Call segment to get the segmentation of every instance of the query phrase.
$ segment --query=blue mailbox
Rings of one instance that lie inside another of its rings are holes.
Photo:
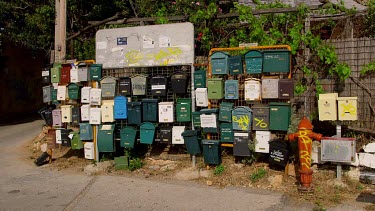
[[[78,124],[80,125],[80,140],[88,141],[89,140],[93,140],[93,130],[92,125],[91,125],[88,123],[82,123]]]
[[[127,119],[127,98],[123,96],[116,96],[114,100],[114,118],[117,119]]]
[[[232,110],[232,118],[233,130],[249,131],[251,129],[252,117],[252,111],[249,107],[245,106],[239,106]]]
[[[239,95],[238,94],[239,91],[238,80],[226,80],[225,83],[225,99],[238,99]]]
[[[229,56],[227,53],[218,51],[218,52],[213,53],[210,57],[211,66],[212,72],[213,75],[226,74],[228,74],[229,70],[229,64],[228,60]]]

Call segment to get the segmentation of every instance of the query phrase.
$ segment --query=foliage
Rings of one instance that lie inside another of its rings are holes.
[[[223,171],[224,173],[225,167],[225,166],[221,164],[217,166],[216,166],[213,173],[214,173],[215,176],[219,176],[222,175]]]
[[[369,0],[368,3],[367,14],[365,16],[365,25],[366,31],[371,37],[375,37],[375,4],[375,0]]]
[[[128,169],[131,171],[132,171],[142,168],[144,164],[142,160],[139,158],[133,158],[135,159],[131,159],[129,163]]]
[[[362,68],[360,72],[362,74],[360,75],[365,75],[370,74],[375,72],[375,61],[373,61],[367,64]]]
[[[260,169],[256,169],[258,170],[250,175],[250,180],[254,183],[258,181],[262,178],[266,176],[267,172],[264,168],[258,168]]]

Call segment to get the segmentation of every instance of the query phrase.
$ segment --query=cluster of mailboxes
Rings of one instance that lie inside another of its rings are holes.
[[[357,97],[338,97],[338,93],[328,93],[326,94],[320,94],[319,97],[318,103],[319,119],[320,121],[333,120],[339,120],[341,121],[346,120],[353,121],[357,120],[358,117],[357,112]]]

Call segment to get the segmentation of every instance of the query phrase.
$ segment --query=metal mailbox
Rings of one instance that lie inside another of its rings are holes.
[[[111,124],[107,125],[100,125],[98,132],[97,139],[97,147],[99,152],[113,152],[115,151],[114,142],[114,132],[115,126],[114,124]]]
[[[224,143],[233,143],[234,137],[233,125],[230,123],[221,123],[220,128],[220,141]]]
[[[43,69],[42,72],[42,82],[43,84],[47,84],[51,83],[50,71],[48,67],[47,67]]]
[[[47,125],[52,126],[53,124],[53,119],[52,112],[55,108],[55,106],[53,107],[48,107],[41,110],[40,113],[46,124]]]
[[[107,76],[107,77],[102,78],[100,84],[101,82],[102,96],[103,97],[113,97],[115,96],[116,84],[116,78],[111,76]]]
[[[155,134],[155,128],[156,128],[154,124],[149,122],[145,122],[140,125],[140,143],[145,144],[152,144],[154,140]]]
[[[223,91],[224,86],[223,79],[221,78],[211,78],[207,80],[208,95],[208,99],[221,99],[223,98],[224,90]]]
[[[81,103],[90,103],[90,93],[91,87],[83,87],[81,90]]]
[[[55,132],[55,138],[56,144],[62,144],[61,129],[56,129]]]
[[[80,134],[77,132],[70,132],[71,136],[72,134],[73,136],[71,140],[71,149],[76,150],[82,149],[84,146],[83,147],[83,143],[80,139]]]
[[[261,95],[262,93],[262,98],[267,99],[277,99],[279,96],[279,79],[277,78],[263,78],[262,81],[262,88]]]
[[[90,105],[82,105],[81,108],[81,121],[89,121],[90,119],[90,107],[91,109]]]
[[[228,61],[229,55],[226,53],[218,51],[219,52],[214,52],[210,57],[211,67],[212,73],[213,75],[224,74],[228,74],[229,67],[229,63]]]
[[[94,140],[93,139],[93,130],[92,126],[88,123],[81,123],[79,124],[80,128],[80,139],[86,141]]]
[[[252,112],[252,111],[249,107],[245,106],[237,106],[239,107],[235,107],[232,111],[232,118],[233,130],[236,130],[247,131],[251,130]]]
[[[263,56],[262,52],[255,50],[251,50],[246,53],[245,56],[246,72],[249,74],[257,74],[262,73],[263,65]]]
[[[197,88],[195,92],[196,94],[196,106],[203,107],[207,107],[208,105],[208,97],[207,88]]]
[[[219,109],[203,109],[199,112],[201,112],[200,119],[202,129],[203,127],[203,132],[210,132],[217,133],[218,131],[218,118],[217,116]]]
[[[203,153],[204,161],[206,164],[219,165],[220,165],[222,161],[221,156],[221,152],[220,141],[216,140],[208,140],[204,139],[203,141],[202,139]]]
[[[262,97],[261,83],[259,79],[251,78],[246,80],[245,80],[244,84],[245,100],[248,101],[260,101]]]
[[[43,89],[43,103],[48,103],[52,101],[52,93],[54,88],[52,87],[54,86],[44,86]]]
[[[232,122],[232,111],[234,103],[224,102],[222,102],[219,107],[219,121],[228,122]]]
[[[341,120],[349,120],[353,121],[358,119],[357,114],[357,102],[358,98],[356,97],[338,97],[337,102],[338,100],[338,119]]]
[[[188,80],[186,75],[182,73],[176,73],[171,76],[171,79],[172,91],[177,94],[185,94],[187,92],[187,88]]]
[[[119,81],[119,94],[123,96],[130,96],[131,94],[132,85],[131,84],[131,78],[125,77],[124,78],[120,78]]]
[[[356,139],[354,138],[340,138],[324,137],[321,141],[321,161],[327,161],[343,163],[351,163],[355,162],[356,152]]]
[[[172,128],[174,127],[168,126],[162,126],[164,127],[160,127],[160,132],[159,136],[160,140],[161,143],[165,143],[169,144],[172,143]]]
[[[330,93],[326,94],[319,94],[318,106],[319,118],[320,121],[331,120],[337,120],[337,102],[338,94],[336,93]]]
[[[271,139],[271,132],[269,131],[256,131],[255,134],[255,152],[264,153],[269,153],[269,142]]]
[[[89,123],[92,124],[97,125],[101,124],[101,108],[90,108],[90,118]]]
[[[278,93],[279,99],[290,99],[294,97],[294,84],[293,79],[279,79],[279,95]]]
[[[194,87],[195,89],[200,88],[206,88],[206,70],[196,70],[198,71],[194,71]]]
[[[68,123],[72,122],[72,107],[74,106],[70,105],[62,105],[61,108],[62,119],[62,123]]]
[[[201,154],[201,150],[200,141],[198,137],[198,135],[199,131],[195,130],[185,130],[181,135],[183,136],[185,145],[186,145],[187,151],[188,153],[192,155]]]
[[[81,82],[88,81],[88,68],[86,64],[84,63],[79,63],[78,66],[78,81],[83,81]]]
[[[236,74],[242,74],[243,72],[243,62],[241,54],[236,56],[231,56],[228,58],[229,66],[229,73],[233,75]]]
[[[114,101],[112,100],[105,100],[102,105],[101,108],[102,121],[103,123],[110,122],[114,122]]]
[[[200,114],[202,114],[198,111],[194,112],[192,112],[192,116],[193,124],[194,127],[200,127],[201,125],[200,118]]]
[[[172,131],[172,144],[184,144],[184,140],[182,136],[182,134],[185,130],[185,126],[173,126]]]
[[[60,85],[62,86],[58,86],[57,93],[57,100],[60,101],[65,101],[66,99],[66,93],[67,87],[64,85]]]
[[[101,79],[102,75],[102,64],[91,64],[89,68],[90,80],[95,81],[99,81]]]
[[[62,125],[61,113],[61,109],[55,109],[52,111],[53,125],[53,126],[57,127],[61,127]]]
[[[57,142],[56,139],[56,131],[58,130],[54,129],[48,129],[46,136],[47,148],[50,149],[55,149],[56,147]]]
[[[80,107],[74,106],[76,107],[72,107],[72,122],[73,124],[78,125],[80,121]]]
[[[91,88],[90,91],[90,105],[101,105],[101,96],[102,96],[101,94],[102,90],[97,88]]]
[[[85,159],[94,159],[94,143],[92,142],[86,142],[84,145],[84,153]]]
[[[78,76],[78,67],[74,66],[70,69],[70,81],[71,83],[75,83],[80,82]]]
[[[71,64],[62,64],[61,73],[60,83],[66,84],[70,83],[70,76]]]
[[[253,119],[252,124],[253,130],[269,130],[269,126],[270,122],[269,117],[269,106],[267,105],[255,105],[252,107],[253,113]]]
[[[132,149],[134,148],[136,140],[137,130],[135,128],[131,127],[124,127],[124,128],[120,130],[120,146]]]
[[[156,96],[166,96],[167,92],[167,83],[168,81],[166,77],[162,76],[155,76],[150,79],[151,89],[151,95]]]
[[[138,125],[142,123],[142,111],[141,102],[128,102],[127,105],[127,112],[128,120],[127,118],[128,124],[134,124]]]
[[[249,133],[237,132],[235,134],[234,132],[233,150],[233,156],[237,156],[250,157],[252,153],[251,152],[249,148],[250,138]]]
[[[289,103],[273,102],[272,102],[268,105],[270,105],[270,121],[269,128],[270,130],[274,130],[287,131],[290,123],[291,108]]]
[[[52,91],[52,103],[57,105],[58,103],[59,105],[59,101],[57,99],[57,92],[58,90],[54,88]]]
[[[290,51],[286,50],[267,50],[263,52],[263,72],[286,72],[286,73],[290,71],[291,56]]]
[[[238,80],[226,80],[225,83],[225,99],[238,99],[239,97],[238,91],[239,92]]]
[[[142,115],[143,121],[152,122],[157,122],[158,120],[158,99],[142,99]]]
[[[69,99],[74,100],[76,100],[80,98],[80,94],[81,94],[80,90],[80,86],[74,83],[72,83],[68,85],[68,95]]]
[[[269,144],[270,148],[269,149],[269,162],[272,164],[283,166],[286,166],[288,162],[289,158],[289,147],[287,143],[283,141],[279,140],[273,140],[275,141],[270,141]]]
[[[176,114],[177,122],[190,122],[191,120],[191,109],[192,111],[191,99],[177,99],[176,108]]]
[[[145,95],[146,93],[147,84],[147,80],[146,76],[137,76],[132,78],[131,77],[132,93],[134,95]]]
[[[61,66],[57,66],[53,65],[55,66],[51,68],[51,83],[60,83],[61,73],[60,74],[61,70]]]
[[[71,140],[69,136],[72,131],[71,129],[61,129],[61,142],[62,142],[61,144],[62,146],[71,147]]]
[[[174,102],[160,102],[158,103],[159,111],[159,122],[162,123],[173,123],[174,121]]]
[[[126,97],[122,96],[116,96],[114,100],[114,119],[127,119],[127,101],[128,101]]]

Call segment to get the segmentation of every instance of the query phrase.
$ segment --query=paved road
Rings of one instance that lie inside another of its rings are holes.
[[[273,210],[312,210],[312,206],[307,204],[298,204],[294,203],[286,197],[278,193],[258,190],[235,188],[218,189],[214,187],[203,186],[190,182],[167,181],[163,182],[136,178],[130,178],[118,176],[99,176],[93,177],[82,175],[54,171],[41,167],[37,167],[31,162],[24,159],[27,155],[20,153],[19,147],[36,136],[41,130],[43,121],[34,121],[34,122],[17,125],[0,127],[0,210],[110,210]],[[345,207],[345,210],[361,210],[354,207]]]

